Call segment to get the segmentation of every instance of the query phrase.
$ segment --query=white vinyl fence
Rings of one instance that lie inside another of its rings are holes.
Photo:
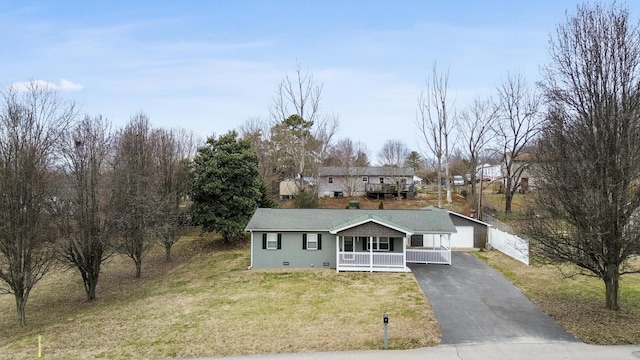
[[[517,260],[529,265],[529,241],[519,237],[492,227],[493,228],[489,228],[489,243],[492,247]]]

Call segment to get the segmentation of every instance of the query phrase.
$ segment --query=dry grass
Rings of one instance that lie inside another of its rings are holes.
[[[583,276],[565,279],[557,267],[548,265],[535,265],[527,266],[497,251],[482,251],[474,254],[501,272],[544,312],[550,315],[567,330],[576,335],[578,339],[586,343],[607,345],[620,344],[640,344],[640,274],[628,275],[623,276],[620,283],[620,311],[611,311],[604,309],[604,283],[596,278]]]
[[[268,271],[246,270],[249,264],[249,249],[224,249],[217,241],[195,237],[183,240],[176,245],[174,262],[165,264],[161,248],[144,261],[142,279],[135,279],[133,265],[128,259],[113,257],[105,264],[96,301],[86,302],[79,277],[74,271],[54,271],[36,285],[27,305],[27,327],[16,326],[13,296],[0,295],[0,308],[4,309],[0,315],[0,359],[32,358],[36,356],[38,334],[43,336],[43,357],[53,359],[82,358],[107,358],[112,359],[190,357],[261,353],[370,349],[382,348],[382,316],[385,311],[390,317],[390,348],[403,349],[434,345],[439,341],[439,327],[428,302],[411,274],[341,273],[325,269],[290,271]]]

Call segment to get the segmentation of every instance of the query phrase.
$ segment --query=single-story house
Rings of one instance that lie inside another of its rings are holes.
[[[251,268],[310,268],[317,267],[334,268],[338,271],[391,271],[396,272],[409,271],[406,265],[411,262],[424,263],[451,264],[451,235],[456,233],[456,229],[447,211],[435,208],[416,210],[371,210],[349,209],[280,209],[258,208],[244,230],[250,232],[251,244]]]

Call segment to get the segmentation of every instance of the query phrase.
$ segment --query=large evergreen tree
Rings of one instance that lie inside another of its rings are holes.
[[[192,216],[196,224],[202,225],[204,231],[214,231],[218,233],[228,242],[240,236],[253,213],[258,206],[261,198],[258,164],[258,158],[249,141],[245,139],[238,139],[238,135],[234,130],[216,139],[214,136],[208,138],[206,145],[199,148],[194,161],[194,180],[192,190]]]

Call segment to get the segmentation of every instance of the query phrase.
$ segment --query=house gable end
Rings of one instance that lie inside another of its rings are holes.
[[[393,223],[385,219],[372,215],[367,216],[369,217],[352,219],[346,223],[330,230],[330,233],[335,234],[345,235],[345,231],[356,228],[358,228],[358,232],[368,228],[372,230],[382,231],[381,228],[387,228],[386,232],[392,231],[395,234],[393,236],[409,236],[413,234],[412,230]],[[362,227],[367,224],[370,224],[364,227]],[[365,234],[361,235],[365,237]]]
[[[397,230],[379,223],[370,221],[336,232],[336,235],[343,236],[351,236],[358,237],[363,236],[386,237],[404,237],[408,234]]]

